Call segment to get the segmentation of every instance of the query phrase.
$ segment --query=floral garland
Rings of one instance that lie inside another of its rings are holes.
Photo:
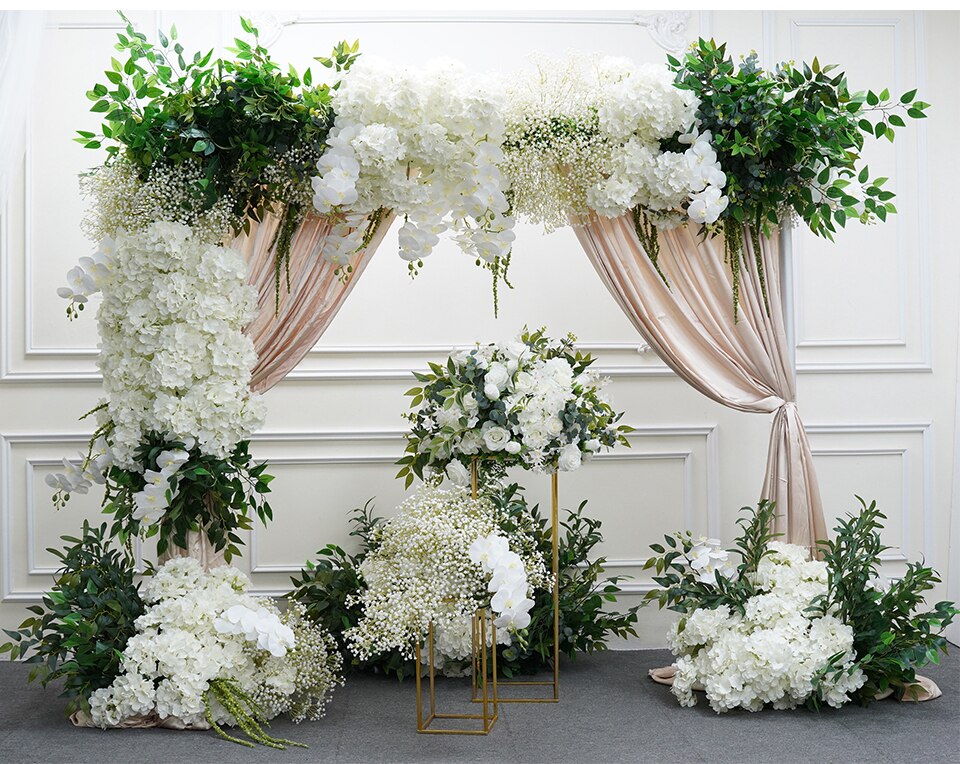
[[[105,239],[94,258],[84,258],[69,274],[70,285],[59,290],[77,313],[96,291],[104,294],[97,315],[102,348],[97,363],[103,375],[105,396],[95,410],[99,428],[78,466],[65,460],[66,472],[47,477],[48,484],[57,489],[56,504],[63,505],[72,493],[86,493],[92,483],[105,484],[107,509],[116,515],[113,531],[126,538],[146,529],[148,534],[160,532],[158,551],[163,552],[170,540],[183,547],[194,522],[205,528],[210,540],[229,555],[238,553],[235,528],[248,528],[247,506],[265,520],[271,515],[269,505],[255,496],[266,492],[270,477],[263,474],[264,465],[251,466],[247,448],[248,438],[263,422],[264,406],[261,397],[248,391],[256,354],[243,329],[256,313],[256,292],[246,281],[246,264],[238,251],[208,242],[205,236],[180,223],[154,222],[139,232],[118,231],[115,239]]]
[[[302,609],[295,606],[282,614],[270,600],[249,595],[250,580],[234,567],[220,567],[205,573],[197,561],[185,557],[168,562],[143,583],[142,597],[149,607],[137,621],[138,633],[129,639],[123,652],[123,671],[110,686],[96,691],[90,697],[91,718],[98,727],[117,726],[127,718],[155,714],[161,721],[173,717],[186,726],[239,725],[261,743],[257,726],[248,725],[244,714],[228,700],[224,703],[219,688],[231,687],[234,694],[247,700],[256,711],[254,722],[265,721],[286,712],[296,721],[322,717],[329,692],[340,682],[339,673],[341,660],[332,638],[304,619]]]
[[[631,428],[615,424],[623,415],[614,411],[604,393],[606,381],[588,369],[593,359],[574,350],[572,334],[559,342],[547,338],[542,330],[523,333],[516,341],[503,345],[484,345],[452,355],[444,366],[430,364],[431,373],[414,373],[423,386],[406,391],[416,411],[406,416],[413,425],[407,436],[406,455],[397,462],[403,466],[398,475],[410,486],[415,476],[423,479],[426,470],[443,471],[456,485],[469,485],[468,462],[475,457],[494,460],[504,467],[518,465],[537,471],[574,470],[604,447],[628,443],[625,435]]]
[[[411,658],[432,624],[437,628],[439,642],[451,651],[450,656],[461,658],[470,617],[480,607],[491,606],[498,629],[498,640],[507,644],[530,623],[531,590],[548,586],[549,578],[532,537],[520,530],[505,531],[489,498],[473,499],[465,488],[444,489],[428,484],[400,505],[396,515],[377,527],[370,542],[372,549],[359,568],[367,588],[348,598],[348,605],[359,604],[364,612],[357,626],[345,632],[352,651],[360,660],[396,649]]]
[[[356,216],[367,216],[387,207],[405,218],[399,232],[400,254],[414,274],[439,241],[439,235],[449,229],[463,251],[496,271],[506,260],[515,234],[498,165],[504,126],[496,103],[467,77],[461,65],[446,60],[419,71],[365,58],[352,67],[332,95],[336,118],[327,140],[327,148],[317,165],[320,174],[313,179],[315,210],[338,217],[342,222],[324,256],[343,265],[362,242],[363,229],[357,226]]]
[[[179,439],[195,437],[201,453],[222,458],[263,423],[264,408],[260,396],[249,393],[250,374],[257,358],[251,341],[242,330],[256,314],[256,290],[246,283],[246,265],[240,252],[207,243],[186,225],[156,221],[139,233],[118,232],[116,240],[105,239],[91,265],[76,267],[83,288],[68,295],[74,300],[84,300],[96,291],[104,292],[97,319],[102,348],[97,363],[103,375],[105,399],[100,424],[110,423],[111,456],[115,463],[128,470],[134,466],[134,453],[148,432],[169,433]]]
[[[504,169],[516,213],[543,224],[549,230],[597,214],[613,218],[640,206],[657,226],[672,227],[689,220],[709,224],[715,222],[728,203],[721,192],[727,180],[712,149],[710,132],[698,134],[694,115],[698,102],[688,93],[676,89],[668,69],[653,64],[639,65],[626,59],[594,56],[563,61],[540,59],[535,71],[513,79],[507,87],[507,101]]]

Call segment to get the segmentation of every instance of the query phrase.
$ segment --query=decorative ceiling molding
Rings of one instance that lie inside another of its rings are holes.
[[[689,11],[672,11],[652,14],[641,14],[634,17],[634,23],[646,29],[654,41],[668,52],[682,52],[690,42],[689,33],[689,24],[691,15]]]
[[[297,23],[300,19],[300,14],[289,12],[280,13],[256,12],[251,15],[251,22],[258,31],[262,44],[269,46],[277,42],[286,27]]]
[[[354,16],[342,15],[316,15],[312,14],[256,12],[250,15],[253,25],[259,30],[262,42],[266,45],[271,45],[279,39],[286,27],[299,23],[310,24],[336,23],[485,23],[604,24],[632,24],[646,29],[655,43],[669,52],[680,52],[690,43],[689,26],[691,15],[690,11],[668,11],[656,13],[614,15],[610,14],[558,15],[462,14],[452,13],[440,14],[418,13],[402,14],[374,13]]]

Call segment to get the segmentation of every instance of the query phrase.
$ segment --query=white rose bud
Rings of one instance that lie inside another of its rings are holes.
[[[500,389],[495,384],[491,383],[487,383],[484,388],[484,393],[488,399],[493,400],[499,399],[500,395]]]
[[[601,447],[600,439],[591,439],[585,442],[585,446],[586,450],[590,452],[595,453],[599,451]]]
[[[521,444],[516,441],[509,441],[504,447],[505,451],[510,454],[516,454],[520,452],[521,448]]]

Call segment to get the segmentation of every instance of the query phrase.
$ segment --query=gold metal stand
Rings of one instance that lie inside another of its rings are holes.
[[[471,679],[472,699],[482,703],[482,714],[437,713],[435,671],[435,645],[434,624],[428,626],[427,644],[429,667],[429,714],[425,720],[422,698],[421,645],[417,645],[416,658],[417,732],[425,734],[488,735],[499,718],[498,700],[496,630],[491,612],[484,610],[477,610],[472,619],[472,641],[473,671]],[[430,727],[436,720],[469,720],[481,724],[468,728]],[[490,666],[493,670],[488,675],[487,621],[489,617],[490,623],[491,645],[490,651],[491,655]],[[482,695],[478,698],[478,684],[482,689]]]
[[[558,478],[556,471],[551,476],[551,505],[553,598],[553,679],[537,681],[502,680],[497,684],[498,689],[506,687],[552,687],[552,696],[538,697],[519,696],[515,697],[498,697],[498,703],[559,703],[559,525]],[[472,495],[475,500],[478,495],[478,461],[475,457],[471,462],[471,479]],[[473,702],[482,702],[474,684]]]

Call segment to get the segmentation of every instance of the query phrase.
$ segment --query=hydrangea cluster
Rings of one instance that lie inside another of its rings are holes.
[[[352,67],[332,96],[336,120],[327,139],[328,148],[317,164],[319,174],[313,179],[315,208],[340,220],[324,256],[342,265],[362,244],[364,217],[386,207],[405,219],[399,233],[400,255],[412,265],[430,254],[443,232],[449,230],[465,253],[491,264],[508,253],[515,235],[500,169],[503,123],[498,105],[452,61],[438,61],[419,72],[365,57]]]
[[[712,708],[720,713],[737,707],[756,712],[768,703],[779,709],[792,708],[806,701],[815,690],[814,683],[833,655],[845,656],[836,666],[849,669],[855,661],[852,628],[831,615],[812,617],[806,611],[814,598],[827,592],[827,564],[809,559],[805,548],[773,541],[756,569],[755,586],[761,591],[746,601],[743,614],[724,604],[714,609],[698,608],[679,621],[670,636],[670,646],[677,657],[673,693],[685,707],[695,705],[694,687],[702,687]],[[817,690],[827,704],[839,708],[866,679],[858,667],[850,673],[840,672],[823,678]],[[726,560],[705,543],[686,555],[686,563],[697,568],[704,583],[716,582],[714,575],[706,572],[711,566],[724,576]]]
[[[491,604],[499,622],[498,640],[509,645],[511,630],[522,629],[529,623],[530,594],[532,589],[548,585],[548,576],[542,559],[534,554],[523,556],[509,550],[511,546],[522,551],[536,547],[529,540],[503,536],[493,504],[486,498],[473,499],[465,488],[443,489],[430,483],[401,504],[396,515],[377,528],[371,551],[359,568],[367,587],[349,602],[361,604],[363,615],[357,626],[345,632],[352,650],[360,659],[397,648],[410,658],[433,623],[445,650],[449,649],[451,657],[465,657],[464,642],[470,635],[463,629],[476,609]],[[496,603],[489,601],[493,591]]]
[[[94,266],[82,266],[85,275],[104,296],[97,316],[102,349],[97,363],[103,374],[106,397],[100,424],[110,423],[111,459],[124,469],[135,469],[134,452],[147,432],[167,433],[177,440],[195,439],[201,453],[224,458],[262,422],[264,408],[260,397],[249,393],[250,374],[257,358],[251,340],[241,332],[256,313],[256,292],[246,282],[246,266],[240,252],[208,242],[187,225],[157,221],[138,233],[119,232],[115,240],[104,240]]]
[[[237,569],[224,566],[205,572],[197,561],[190,558],[174,558],[144,582],[142,595],[148,606],[137,622],[138,633],[129,640],[123,652],[123,672],[109,687],[98,690],[89,697],[93,722],[101,727],[116,726],[128,718],[154,714],[161,720],[174,717],[187,726],[206,727],[206,704],[217,724],[235,724],[235,720],[207,690],[214,679],[230,678],[255,699],[265,701],[260,708],[268,719],[295,707],[295,715],[314,717],[321,712],[327,695],[339,681],[340,657],[331,638],[304,619],[302,610],[293,609],[282,615],[271,601],[249,595],[250,581]]]
[[[624,429],[615,424],[623,415],[614,411],[605,394],[606,381],[588,368],[593,360],[574,351],[572,337],[556,342],[538,333],[521,335],[514,343],[480,345],[453,355],[444,366],[433,364],[431,374],[418,374],[418,379],[426,385],[409,391],[418,409],[407,416],[412,423],[406,456],[400,461],[418,475],[427,467],[444,471],[455,484],[466,485],[470,479],[465,465],[474,457],[494,458],[507,465],[519,465],[538,471],[571,471],[605,447],[625,442]]]
[[[727,182],[711,144],[710,132],[696,133],[696,100],[687,92],[674,87],[673,76],[664,66],[638,65],[624,58],[593,57],[538,61],[536,69],[505,84],[508,101],[502,169],[509,182],[515,213],[544,224],[548,231],[595,213],[613,218],[639,205],[657,226],[675,226],[688,219],[700,223],[715,223],[728,201],[721,191]]]

